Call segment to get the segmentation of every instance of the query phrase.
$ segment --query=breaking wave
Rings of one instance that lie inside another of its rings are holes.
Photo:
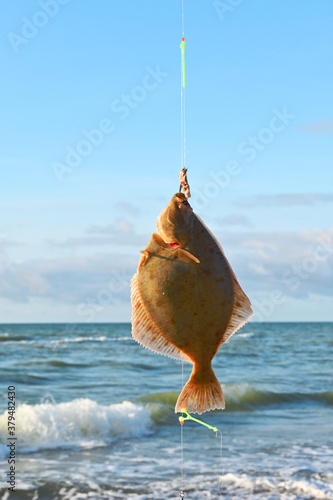
[[[288,477],[284,478],[251,477],[246,474],[237,475],[232,473],[227,473],[220,478],[220,484],[228,493],[233,495],[237,498],[273,498],[271,495],[275,498],[298,499],[312,499],[333,500],[333,493],[332,489],[322,482],[319,477],[314,478],[317,480],[311,482],[308,480],[296,480]]]
[[[86,397],[63,403],[47,402],[33,405],[21,403],[16,410],[16,418],[19,425],[18,430],[18,435],[20,442],[20,451],[24,453],[47,449],[66,448],[75,446],[83,448],[92,448],[109,445],[115,440],[123,438],[136,438],[153,433],[153,425],[163,425],[173,423],[175,418],[174,408],[179,392],[164,392],[142,396],[136,402],[124,401],[118,404],[102,405]],[[260,391],[246,384],[223,387],[226,401],[226,411],[244,411],[261,406],[292,403],[317,402],[328,405],[333,405],[333,392],[311,393],[276,393]],[[7,411],[0,415],[0,443],[6,443],[7,423]],[[0,444],[0,453],[6,453],[6,447]]]
[[[289,393],[262,391],[255,388],[248,384],[235,384],[233,385],[222,386],[225,397],[227,411],[242,411],[254,409],[261,406],[267,406],[280,404],[290,404],[311,403],[315,402],[330,406],[333,405],[333,392],[331,391],[312,393],[307,393],[293,392]],[[146,395],[138,399],[143,403],[161,403],[165,405],[175,405],[179,393],[172,391]]]
[[[18,423],[18,437],[20,444],[20,452],[26,453],[46,449],[66,448],[75,446],[86,448],[92,448],[100,446],[105,446],[120,438],[139,437],[151,433],[152,422],[149,410],[140,405],[127,401],[117,404],[112,404],[108,406],[101,405],[94,401],[86,398],[82,398],[71,401],[57,404],[45,403],[33,405],[25,404],[20,404],[16,411],[16,419]],[[0,442],[5,443],[7,432],[7,411],[0,415]],[[7,448],[2,444],[2,453]]]
[[[5,334],[0,334],[0,342],[5,342],[9,344],[15,343],[20,344],[35,344],[40,345],[44,347],[65,346],[69,344],[80,343],[93,343],[102,342],[100,343],[109,342],[116,342],[133,341],[132,336],[113,337],[109,337],[104,335],[68,337],[59,338],[53,340],[30,337],[23,335],[8,335],[8,333],[3,333]]]

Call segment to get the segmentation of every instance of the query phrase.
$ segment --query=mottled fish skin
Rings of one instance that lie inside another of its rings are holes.
[[[224,400],[222,390],[211,367],[211,361],[223,343],[248,320],[252,313],[249,300],[241,289],[220,245],[201,220],[193,212],[184,195],[177,193],[168,205],[161,213],[157,223],[158,234],[154,233],[141,258],[138,269],[132,280],[132,335],[138,342],[156,352],[194,363],[193,372],[177,401],[176,412],[186,407],[189,412],[200,413],[217,408],[224,408]]]

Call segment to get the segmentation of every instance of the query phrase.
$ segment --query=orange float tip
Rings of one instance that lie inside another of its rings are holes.
[[[182,37],[181,41],[185,41],[185,39],[186,38]]]

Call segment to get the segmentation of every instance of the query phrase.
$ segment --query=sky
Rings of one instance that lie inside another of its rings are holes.
[[[181,109],[180,105],[182,13],[180,0],[81,0],[5,0],[0,3],[1,98],[1,136],[0,303],[0,322],[130,322],[130,277],[135,273],[140,255],[155,228],[157,216],[178,189],[178,173],[181,168]],[[186,165],[192,193],[191,205],[218,239],[254,309],[253,321],[333,321],[333,168],[333,118],[332,101],[333,61],[332,1],[246,0],[184,0],[184,22],[186,46]]]

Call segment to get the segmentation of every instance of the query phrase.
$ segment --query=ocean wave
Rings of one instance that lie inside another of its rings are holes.
[[[82,398],[68,402],[55,404],[51,403],[45,403],[33,405],[25,404],[20,404],[16,411],[16,418],[19,423],[18,437],[20,444],[20,452],[33,452],[45,449],[66,448],[75,446],[79,447],[90,448],[107,445],[119,438],[135,438],[152,433],[152,420],[149,410],[140,405],[127,401],[117,404],[112,404],[108,406],[101,405],[94,401],[87,398]],[[6,439],[7,427],[7,411],[0,415],[0,442],[4,443]]]
[[[17,342],[28,341],[30,340],[29,337],[22,335],[10,335],[6,332],[1,334],[0,335],[0,342]]]
[[[328,405],[333,405],[333,392],[331,391],[310,393],[292,392],[273,392],[260,390],[248,384],[234,384],[236,385],[222,386],[224,391],[227,409],[232,411],[234,410],[249,409],[261,406],[267,406],[279,404],[297,404],[311,402],[316,402]]]
[[[301,393],[297,392],[291,393],[272,392],[260,390],[248,384],[238,384],[222,385],[225,398],[227,411],[244,411],[254,409],[263,406],[269,406],[279,404],[297,404],[311,402],[317,402],[329,406],[333,405],[333,392],[329,391],[317,393]],[[175,406],[179,393],[174,391],[146,395],[139,398],[138,401],[148,404],[157,403],[169,406]]]
[[[98,336],[100,337],[92,336],[81,336],[77,337],[67,337],[56,340],[53,340],[49,343],[52,345],[56,345],[70,343],[94,342],[104,342],[107,340],[111,340],[104,336]]]
[[[18,406],[16,414],[17,420],[20,424],[19,430],[20,448],[21,452],[31,452],[46,449],[51,449],[77,446],[90,448],[107,445],[120,438],[137,438],[153,432],[153,425],[163,425],[173,423],[175,418],[174,408],[179,392],[173,391],[145,395],[137,399],[136,402],[124,401],[118,404],[102,405],[88,398],[84,398],[62,403],[46,402],[33,405],[23,403]],[[247,384],[223,386],[226,402],[226,411],[246,411],[262,406],[310,401],[333,405],[333,392],[301,394],[297,393],[271,393],[258,390]],[[7,411],[0,415],[0,444],[6,443],[7,423]]]
[[[192,476],[189,482],[185,476],[184,488],[186,497],[196,500],[231,498],[254,500],[281,499],[286,500],[333,500],[333,491],[331,485],[325,483],[312,476],[307,479],[293,478],[289,476],[283,477],[280,470],[274,475],[250,475],[246,473],[238,473],[228,472],[217,478],[213,472],[206,474],[198,473]],[[83,498],[128,500],[128,498],[136,500],[174,499],[179,496],[180,482],[173,470],[167,480],[157,479],[152,470],[144,484],[138,482],[136,477],[125,487],[110,478],[106,481],[100,482],[96,476],[91,477],[95,470],[92,463],[88,469],[78,466],[75,477],[62,478],[57,481],[45,479],[45,474],[32,482],[30,478],[19,483],[19,490],[20,498],[30,499],[37,498],[45,498],[45,491],[50,492],[48,498],[54,498],[66,500],[79,500]],[[9,500],[9,495],[1,498]],[[110,464],[106,469],[110,468]]]
[[[239,338],[246,338],[254,336],[254,332],[246,332],[242,333],[237,333],[234,338],[236,339]]]
[[[51,347],[64,346],[77,343],[120,342],[124,342],[133,341],[133,338],[129,336],[119,337],[95,336],[89,336],[67,337],[50,340],[46,339],[35,339],[20,335],[15,336],[2,334],[0,337],[0,342],[5,342],[8,344],[35,344],[39,346],[47,348]]]
[[[252,495],[257,498],[265,498],[265,495],[279,495],[279,498],[297,499],[301,498],[304,499],[333,500],[333,491],[326,485],[317,480],[316,484],[309,481],[289,478],[280,478],[252,477],[245,474],[237,475],[232,473],[228,473],[220,477],[220,489],[226,490],[228,494],[232,494],[239,498],[252,498]]]
[[[50,359],[52,360],[44,360],[30,361],[22,363],[19,364],[22,366],[30,366],[28,367],[35,366],[47,366],[65,368],[75,368],[88,367],[92,365],[89,363],[72,363],[54,359],[54,360]]]
[[[96,342],[105,342],[126,341],[133,340],[132,337],[124,336],[126,337],[117,337],[95,336],[79,336],[77,337],[67,337],[54,340],[53,340],[47,344],[56,345],[57,345],[73,343]]]

